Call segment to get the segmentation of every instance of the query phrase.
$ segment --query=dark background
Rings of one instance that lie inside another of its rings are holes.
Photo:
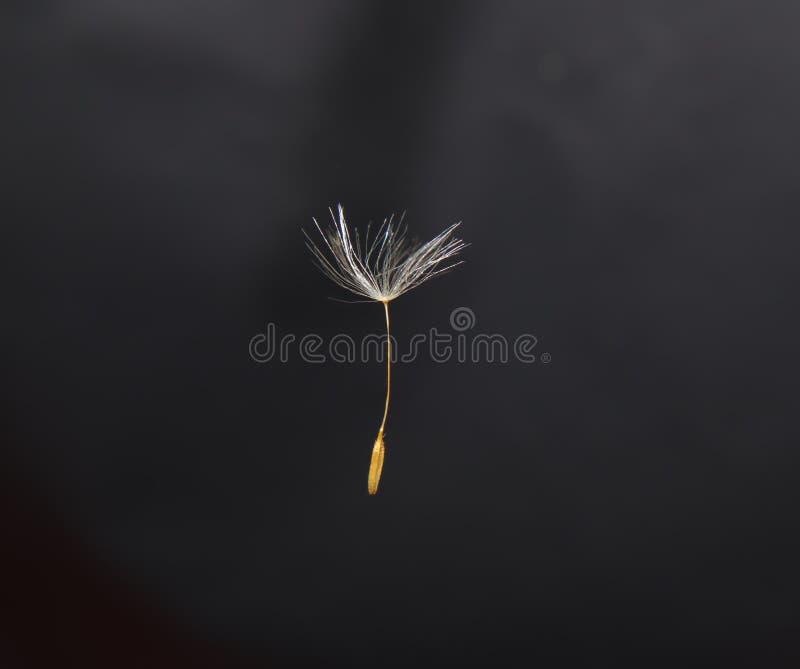
[[[2,376],[1,488],[2,667],[452,666],[795,666],[800,661],[797,322],[800,111],[800,9],[795,2],[370,2],[4,2]],[[427,358],[396,368],[383,483],[377,498],[366,496],[367,465],[383,402],[384,372],[378,364],[256,364],[248,357],[248,340],[274,321],[279,332],[363,335],[383,328],[380,306],[329,301],[344,295],[311,266],[299,229],[341,200],[356,225],[405,209],[411,229],[426,239],[457,219],[469,246],[465,266],[394,303],[393,315],[399,340],[434,326],[447,332],[450,310],[467,305],[477,314],[476,332],[534,333],[550,364],[436,364]]]

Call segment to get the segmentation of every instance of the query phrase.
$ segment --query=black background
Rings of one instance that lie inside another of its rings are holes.
[[[3,631],[0,660],[7,667],[391,666],[472,664],[487,666],[797,666],[798,648],[797,324],[800,103],[799,7],[793,2],[333,2],[96,2],[4,4],[2,429]],[[366,495],[366,467],[383,403],[383,371],[379,364],[256,364],[248,357],[248,340],[274,322],[280,333],[362,336],[383,328],[380,305],[330,302],[343,294],[312,267],[299,230],[341,200],[356,226],[399,210],[422,239],[461,219],[467,264],[393,304],[396,335],[402,341],[433,326],[447,332],[450,310],[465,305],[477,314],[476,332],[534,333],[550,364],[435,364],[428,357],[396,368],[383,487],[375,499]]]

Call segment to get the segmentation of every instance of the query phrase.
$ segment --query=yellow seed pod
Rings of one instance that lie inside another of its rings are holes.
[[[368,477],[368,491],[371,496],[377,493],[383,466],[385,450],[385,445],[383,437],[383,431],[381,430],[376,438],[372,452],[371,461]]]

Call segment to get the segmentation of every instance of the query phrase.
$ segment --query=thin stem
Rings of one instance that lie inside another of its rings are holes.
[[[379,431],[382,434],[384,430],[388,414],[390,396],[391,374],[391,348],[390,323],[388,301],[384,301],[383,303],[385,311],[387,334],[387,338],[386,342],[387,346],[387,388],[385,405],[385,409],[381,425]]]
[[[385,408],[380,428],[376,439],[373,448],[368,478],[368,491],[370,495],[376,495],[381,477],[385,451],[385,445],[383,437],[385,425],[387,420],[390,397],[391,371],[391,345],[389,312],[388,301],[383,301],[386,316],[387,338],[387,386]]]

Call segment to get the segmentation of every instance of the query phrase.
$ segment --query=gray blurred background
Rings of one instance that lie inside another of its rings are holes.
[[[800,104],[799,6],[792,2],[367,2],[162,2],[9,2],[2,9],[4,92],[2,135],[4,253],[0,475],[4,586],[0,662],[7,667],[469,666],[797,666],[799,625],[797,316]],[[334,303],[345,295],[312,268],[300,231],[340,201],[357,226],[399,211],[422,239],[461,219],[467,264],[393,304],[395,334],[401,342],[434,326],[444,331],[455,306],[474,310],[477,332],[535,335],[550,364],[437,364],[427,358],[395,368],[384,481],[376,499],[365,494],[369,454],[383,406],[384,375],[380,364],[254,363],[247,342],[271,322],[283,333],[360,336],[383,329],[380,305]]]

